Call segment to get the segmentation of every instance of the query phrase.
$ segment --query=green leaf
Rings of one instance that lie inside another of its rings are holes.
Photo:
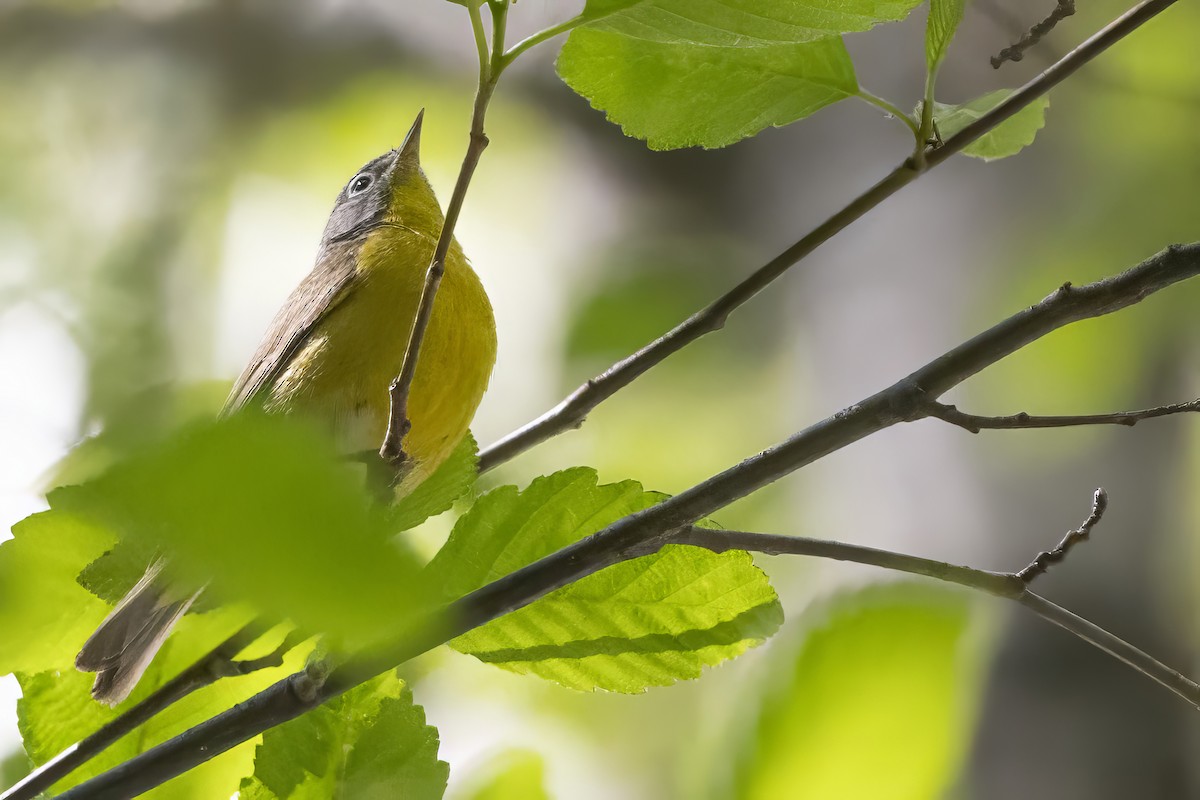
[[[580,690],[601,689],[631,693],[699,676],[702,667],[730,659],[771,636],[782,622],[782,612],[773,589],[745,552],[718,554],[694,547],[670,546],[657,553],[602,570],[452,641],[452,647],[511,671],[534,674]],[[663,495],[647,492],[635,481],[599,485],[593,469],[575,468],[536,479],[522,492],[509,485],[486,494],[459,520],[445,545],[428,569],[452,597],[461,596],[661,500]]]
[[[109,607],[76,583],[75,576],[88,564],[112,546],[115,538],[104,528],[64,513],[44,512],[28,517],[13,527],[13,538],[0,544],[0,645],[0,674],[73,668],[74,657],[81,645],[109,611]]]
[[[754,47],[759,45],[811,41],[850,32],[864,31],[884,22],[902,20],[921,0],[814,0],[800,4],[794,0],[588,0],[579,18],[590,27],[623,32],[630,36],[666,43],[683,42],[734,47]]]
[[[970,601],[963,591],[906,583],[844,593],[827,605],[822,623],[808,634],[800,650],[783,666],[777,686],[763,697],[759,719],[738,766],[737,799],[885,797],[906,800],[942,797],[952,784],[969,748],[982,674],[981,648],[969,633],[972,621]]]
[[[542,757],[535,752],[526,750],[507,750],[494,757],[483,769],[479,775],[474,775],[468,780],[469,786],[461,795],[461,800],[551,800],[545,786],[545,766]]]
[[[32,674],[18,674],[23,696],[18,703],[19,726],[26,750],[33,762],[39,765],[110,721],[198,659],[248,620],[245,610],[227,609],[215,613],[186,616],[163,646],[129,700],[116,710],[92,700],[89,691],[93,677],[70,668]],[[247,676],[229,677],[188,696],[157,715],[55,786],[55,794],[118,764],[210,717],[215,709],[229,707],[300,668],[312,645],[294,649],[281,666],[262,669]],[[253,743],[247,743],[144,796],[161,800],[208,800],[232,796],[241,780],[252,769]],[[265,653],[278,642],[264,638]],[[257,655],[258,645],[246,655]]]
[[[126,540],[119,542],[110,550],[85,567],[79,574],[77,579],[80,585],[110,605],[114,605],[126,595],[143,575],[156,556],[156,547],[142,540]]]
[[[424,597],[416,560],[389,540],[386,516],[372,506],[360,479],[340,458],[326,438],[299,420],[246,412],[219,422],[198,425],[130,457],[86,485],[58,489],[49,497],[53,509],[65,510],[144,545],[165,550],[173,576],[190,585],[210,585],[213,596],[250,602],[270,618],[291,619],[304,629],[345,636],[351,644],[379,639],[401,628],[407,615],[419,609]]]
[[[410,689],[392,672],[368,682],[302,716],[266,733],[255,755],[254,775],[242,781],[241,796],[248,800],[324,800],[335,797],[375,800],[402,798],[409,800],[436,800],[443,796],[448,778],[449,766],[437,758],[439,739],[436,729],[426,724],[423,709],[414,704]]]
[[[1010,118],[965,148],[962,153],[989,161],[1014,155],[1032,143],[1037,133],[1045,125],[1045,112],[1049,105],[1049,97],[1042,96],[1023,108]],[[979,118],[1013,94],[1013,90],[1004,89],[991,92],[967,103],[956,105],[935,104],[934,116],[939,132],[943,139],[949,138]]]
[[[631,136],[645,139],[651,148],[722,147],[771,127],[789,124],[858,91],[853,66],[839,33],[866,29],[882,21],[902,18],[917,4],[908,0],[888,3],[868,2],[800,4],[786,0],[642,0],[590,0],[583,14],[586,24],[573,30],[558,58],[558,72],[564,81]]]
[[[456,501],[470,491],[478,476],[478,446],[473,436],[469,432],[451,454],[430,477],[417,485],[414,490],[397,501],[391,511],[391,529],[399,532],[416,527],[425,521],[450,509]]]
[[[940,65],[956,31],[963,18],[966,0],[931,0],[926,29],[926,58],[928,71],[933,74]]]

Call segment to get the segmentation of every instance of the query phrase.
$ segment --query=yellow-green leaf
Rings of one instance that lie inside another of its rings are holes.
[[[1023,108],[1010,118],[982,136],[963,150],[964,154],[990,161],[1014,155],[1033,143],[1037,132],[1045,125],[1045,114],[1049,104],[1049,98],[1043,95]],[[1013,90],[994,91],[966,103],[957,105],[935,104],[934,116],[939,132],[943,139],[951,137],[1011,96]]]
[[[535,674],[575,689],[635,692],[699,676],[702,668],[733,657],[771,636],[783,620],[779,603],[765,576],[744,552],[717,554],[696,547],[670,546],[657,553],[602,570],[452,641],[452,647],[512,671]],[[509,485],[483,496],[457,523],[446,545],[430,564],[432,578],[442,583],[448,596],[457,597],[503,576],[661,500],[663,495],[647,492],[635,481],[599,485],[594,469],[574,468],[536,479],[522,492]]]

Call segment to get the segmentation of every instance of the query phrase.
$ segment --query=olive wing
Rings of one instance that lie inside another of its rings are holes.
[[[235,383],[222,414],[227,415],[251,403],[286,370],[291,361],[307,342],[319,323],[353,291],[356,275],[356,258],[362,242],[332,242],[324,246],[312,271],[302,280],[276,315],[259,346],[245,369]]]

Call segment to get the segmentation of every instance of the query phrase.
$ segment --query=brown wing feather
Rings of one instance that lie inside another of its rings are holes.
[[[231,391],[223,413],[228,414],[253,401],[260,392],[278,377],[306,342],[316,325],[351,292],[356,274],[355,264],[357,251],[361,248],[361,240],[326,243],[322,248],[314,268],[293,291],[272,322],[258,348]]]

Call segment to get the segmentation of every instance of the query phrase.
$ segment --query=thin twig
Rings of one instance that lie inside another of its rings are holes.
[[[1089,538],[1091,532],[1101,520],[1108,504],[1108,497],[1104,488],[1098,488],[1094,493],[1091,511],[1088,517],[1079,527],[1068,532],[1054,549],[1040,552],[1031,563],[1015,574],[1026,585],[1048,570],[1050,566],[1062,562],[1072,548]]]
[[[1031,591],[1027,591],[1015,600],[1045,619],[1123,662],[1190,703],[1193,708],[1200,709],[1200,685],[1173,669],[1159,662],[1124,640],[1085,619]]]
[[[481,25],[479,7],[468,4],[480,57],[479,81],[475,98],[468,146],[424,282],[401,368],[389,390],[390,412],[386,434],[379,451],[380,457],[400,474],[406,460],[402,442],[411,425],[408,413],[409,396],[419,357],[421,346],[432,314],[435,298],[440,285],[453,236],[474,172],[489,141],[484,128],[486,112],[503,69],[502,59],[507,15],[507,2],[490,5],[493,24],[490,60],[485,58],[487,51],[480,29]]]
[[[1076,10],[1074,0],[1058,0],[1056,7],[1047,17],[1035,25],[1017,42],[1003,49],[995,56],[991,57],[990,62],[994,69],[998,69],[1007,61],[1018,62],[1022,60],[1026,51],[1036,45],[1042,38],[1053,30],[1060,21],[1074,14]]]
[[[886,569],[924,576],[980,590],[999,597],[1015,599],[1026,591],[1025,584],[1013,574],[982,570],[901,553],[834,541],[799,537],[705,528],[690,526],[671,537],[670,543],[702,547],[716,553],[737,550],[758,552],[770,555],[798,555],[878,566]]]
[[[1176,2],[1172,0],[1145,0],[1118,18],[1016,92],[925,156],[923,166],[911,158],[720,298],[655,341],[585,382],[555,407],[480,452],[479,468],[482,473],[569,429],[579,428],[593,409],[676,352],[705,335],[722,328],[728,316],[828,240],[933,167],[939,165],[1064,80],[1103,51]]]
[[[240,662],[233,659],[243,650],[266,633],[266,627],[258,622],[250,622],[151,694],[90,735],[60,753],[38,767],[0,796],[0,800],[32,800],[124,736],[186,696],[225,677],[248,674],[262,667],[280,665],[281,659]]]
[[[930,407],[930,416],[937,418],[973,433],[978,433],[984,430],[1010,430],[1055,428],[1098,425],[1118,425],[1131,427],[1143,420],[1191,412],[1200,412],[1200,398],[1185,402],[1140,410],[1091,415],[1034,416],[1024,412],[1005,416],[982,416],[964,413],[952,405],[934,402]]]
[[[1088,87],[1097,90],[1134,96],[1139,101],[1148,100],[1171,104],[1193,112],[1200,109],[1200,95],[1195,92],[1149,85],[1145,82],[1131,79],[1125,73],[1115,73],[1111,70],[1097,68],[1078,75],[1072,84],[1077,87]],[[1000,27],[1013,36],[1022,36],[1025,25],[1003,5],[993,0],[975,0],[973,7],[982,12]],[[1062,55],[1044,39],[1034,53],[1047,63],[1051,63],[1059,59]]]
[[[1178,282],[1200,275],[1200,243],[1167,249],[1119,275],[1089,285],[1058,290],[1033,307],[1024,310],[934,360],[888,388],[816,424],[785,441],[654,506],[618,520],[598,532],[491,583],[410,624],[411,636],[398,631],[393,644],[374,653],[351,657],[317,682],[303,672],[293,675],[248,700],[60,796],[60,800],[106,800],[129,797],[145,791],[424,652],[613,564],[651,552],[685,533],[694,522],[809,463],[892,425],[929,415],[928,397],[935,397],[1042,336],[1077,321],[1116,312]],[[1198,705],[1200,692],[1195,686],[1168,682],[1129,645],[1084,621],[1072,622],[1073,616],[1025,593],[1020,602],[1053,614],[1055,623],[1110,652]],[[1012,591],[1010,578],[988,578],[998,591]],[[917,565],[936,578],[950,566]],[[945,574],[962,576],[951,568]]]
[[[811,556],[880,566],[892,570],[931,577],[965,586],[1018,602],[1045,619],[1120,660],[1196,707],[1200,709],[1200,685],[1120,638],[1029,590],[1021,573],[999,573],[959,566],[909,555],[848,544],[803,538],[692,527],[672,539],[673,543],[690,544],[718,552],[741,550],[767,553],[772,555],[787,554]]]

